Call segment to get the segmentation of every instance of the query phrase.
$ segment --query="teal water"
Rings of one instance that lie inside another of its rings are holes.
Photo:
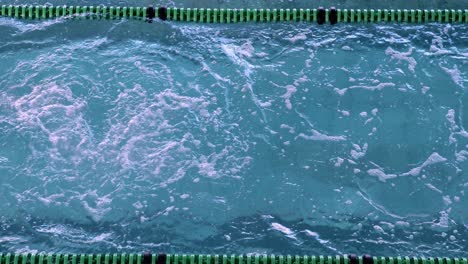
[[[82,20],[20,21],[0,18],[0,201],[0,251],[29,252],[125,252],[222,253],[333,254],[351,253],[381,255],[468,256],[468,131],[468,26],[443,24],[409,25],[384,24],[376,25],[253,24],[215,25],[127,21],[88,21]],[[445,7],[460,6],[463,1],[445,2]]]

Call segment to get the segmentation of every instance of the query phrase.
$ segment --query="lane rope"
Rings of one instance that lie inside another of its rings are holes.
[[[313,9],[263,9],[195,8],[155,7],[151,6],[145,7],[110,6],[78,6],[26,5],[0,5],[0,16],[21,19],[52,19],[61,17],[83,19],[136,19],[150,22],[155,19],[185,22],[214,23],[277,22],[312,22],[320,24],[355,23],[380,23],[384,22],[401,23],[468,23],[468,9],[359,9],[338,9],[333,7],[327,8],[320,7]]]
[[[127,254],[123,253],[115,254],[17,254],[8,253],[4,254],[0,254],[0,264],[468,264],[467,258],[423,257],[377,257],[368,255],[358,256],[354,255],[330,256],[294,256],[288,255],[284,256],[272,255],[196,255],[174,254],[153,254],[149,253],[139,254]]]

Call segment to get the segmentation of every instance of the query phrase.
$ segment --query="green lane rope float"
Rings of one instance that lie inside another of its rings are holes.
[[[436,258],[416,257],[373,257],[368,255],[360,256],[353,255],[333,256],[299,256],[251,255],[204,255],[152,254],[148,253],[142,254],[124,254],[119,254],[0,254],[0,264],[468,264],[467,258],[448,258],[440,257]]]
[[[49,19],[63,17],[94,19],[136,19],[150,22],[154,19],[188,22],[215,23],[265,22],[315,22],[319,24],[354,23],[378,23],[383,22],[426,23],[434,22],[439,23],[468,23],[468,9],[442,9],[438,10],[428,9],[339,9],[332,7],[328,9],[321,7],[314,9],[241,9],[207,8],[186,8],[162,7],[156,8],[152,6],[145,7],[99,6],[75,6],[27,5],[0,5],[0,16],[21,19]]]

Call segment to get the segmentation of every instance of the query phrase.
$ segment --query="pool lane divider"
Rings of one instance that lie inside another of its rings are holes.
[[[436,257],[377,257],[368,255],[358,256],[354,255],[320,256],[294,256],[288,255],[284,256],[272,255],[196,255],[174,254],[153,254],[149,253],[139,254],[124,254],[126,253],[113,254],[22,254],[6,253],[8,254],[0,254],[0,264],[468,264],[467,257],[456,258]]]
[[[145,7],[107,6],[78,6],[26,5],[0,5],[0,16],[21,19],[50,19],[62,17],[84,19],[135,19],[150,22],[156,19],[163,20],[186,22],[213,23],[276,22],[312,22],[320,24],[355,23],[380,23],[384,22],[401,23],[468,23],[468,9],[359,9],[338,9],[334,7],[327,8],[319,7],[315,9],[264,9],[194,8],[156,7],[151,6]]]

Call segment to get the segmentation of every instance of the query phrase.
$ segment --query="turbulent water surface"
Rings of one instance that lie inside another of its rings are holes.
[[[397,24],[320,26],[305,23],[208,25],[166,22],[59,20],[31,22],[0,18],[0,251],[29,252],[141,252],[145,250],[185,253],[253,253],[314,254],[371,253],[375,255],[423,255],[468,256],[468,94],[468,31],[466,25],[431,24],[421,25]],[[447,2],[447,7],[459,7],[467,1]]]

